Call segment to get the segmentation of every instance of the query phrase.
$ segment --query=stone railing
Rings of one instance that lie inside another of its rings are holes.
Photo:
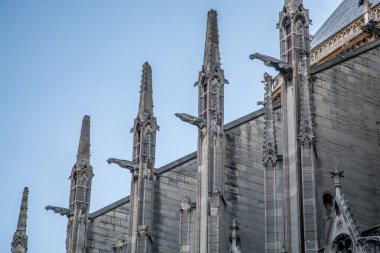
[[[359,28],[364,24],[364,17],[361,17],[355,21],[345,28],[331,37],[315,47],[311,51],[311,64],[313,65],[320,62],[328,56],[333,53],[338,49],[344,47],[348,43],[355,38],[360,34],[364,32]]]
[[[329,56],[334,56],[341,53],[350,48],[356,43],[358,42],[357,39],[359,40],[365,37],[365,33],[360,29],[364,24],[370,20],[379,21],[380,19],[380,5],[378,5],[373,8],[352,22],[347,26],[320,44],[315,47],[311,49],[311,65],[317,64],[329,59]]]

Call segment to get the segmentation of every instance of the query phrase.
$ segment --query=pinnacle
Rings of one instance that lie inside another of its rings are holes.
[[[211,9],[208,13],[207,20],[206,37],[205,46],[204,57],[204,61],[203,65],[206,67],[210,67],[219,66],[220,64],[219,40],[218,29],[217,17],[217,13],[215,10]]]
[[[77,157],[77,161],[89,162],[90,158],[90,116],[86,115],[83,117],[79,143]]]
[[[152,92],[153,94],[152,85],[152,70],[150,64],[146,61],[143,65],[142,75],[141,86],[140,95],[139,110],[139,114],[146,112],[148,112],[148,113],[153,111],[153,101]]]
[[[19,218],[17,228],[18,230],[22,230],[25,231],[26,229],[27,208],[28,196],[29,192],[28,187],[24,187],[23,193],[22,200],[20,208]]]
[[[27,240],[28,238],[26,233],[27,211],[28,207],[27,209],[28,196],[29,192],[28,187],[24,187],[22,199],[17,227],[17,228],[13,236],[13,239],[11,245],[12,247],[11,252],[14,253],[26,252],[27,250]]]

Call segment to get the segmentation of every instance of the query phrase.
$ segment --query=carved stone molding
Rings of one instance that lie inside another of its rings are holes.
[[[330,59],[341,53],[342,53],[356,45],[361,41],[367,37],[367,34],[361,29],[370,23],[366,23],[366,15],[368,15],[368,21],[376,22],[380,21],[380,5],[377,5],[364,14],[360,17],[355,20],[350,24],[323,42],[311,49],[311,65],[318,64]]]
[[[313,111],[312,113],[311,94],[312,96],[311,89],[312,91],[310,74],[309,55],[307,52],[299,52],[301,58],[299,62],[298,71],[300,83],[300,89],[301,93],[300,106],[299,133],[298,137],[302,146],[307,139],[311,143],[315,142],[314,132]]]
[[[231,230],[230,241],[230,248],[229,253],[241,253],[240,246],[240,238],[238,234],[237,233],[238,229],[239,231],[240,229],[237,223],[235,218],[233,218],[232,225],[231,227],[230,225]]]
[[[277,151],[276,134],[274,122],[273,104],[272,97],[273,78],[268,73],[264,73],[264,79],[262,82],[264,85],[265,92],[264,99],[265,100],[258,103],[264,105],[265,111],[265,128],[264,132],[263,151],[263,157],[262,159],[265,167],[268,163],[275,164],[277,160]]]

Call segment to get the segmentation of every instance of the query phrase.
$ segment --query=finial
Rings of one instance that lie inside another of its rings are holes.
[[[217,16],[217,12],[215,10],[211,9],[208,13],[207,20],[206,37],[204,55],[204,62],[203,64],[205,68],[210,68],[221,65],[220,64],[219,39],[218,30]]]
[[[82,124],[80,138],[78,150],[77,159],[78,162],[89,162],[90,160],[90,116],[86,115],[83,117]]]
[[[236,221],[236,218],[233,218],[232,222],[232,226],[230,226],[230,227],[232,231],[230,237],[231,245],[230,249],[230,253],[241,253],[240,248],[240,244],[239,246],[240,240],[240,239],[238,235],[237,234],[237,230],[238,232],[239,228]]]
[[[264,85],[265,90],[264,101],[258,102],[264,105],[265,111],[265,127],[263,147],[263,156],[262,158],[264,166],[270,164],[274,165],[277,161],[277,151],[276,134],[274,122],[273,105],[272,95],[273,79],[266,71],[264,74],[264,79],[262,82]]]
[[[12,248],[12,250],[11,248],[12,253],[25,253],[27,250],[27,239],[26,230],[27,214],[27,210],[28,196],[29,192],[28,187],[25,187],[23,191],[22,201],[21,203],[17,228],[13,236],[13,240],[11,244]]]
[[[340,189],[341,187],[340,180],[343,176],[344,178],[344,170],[341,170],[337,167],[339,166],[336,166],[334,171],[330,172],[331,176],[332,174],[331,178],[334,178],[334,184],[335,182],[334,186],[336,189],[336,194],[339,195],[341,194]]]
[[[150,64],[146,61],[143,65],[142,75],[140,91],[139,113],[139,114],[148,113],[152,113],[153,111],[153,99],[152,92],[153,94],[152,83],[152,70]]]

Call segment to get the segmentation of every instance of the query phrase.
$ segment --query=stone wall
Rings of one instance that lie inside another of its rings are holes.
[[[227,210],[231,220],[234,216],[240,228],[238,234],[241,239],[241,248],[242,252],[264,252],[265,242],[265,221],[264,188],[264,167],[262,163],[264,122],[264,110],[260,110],[244,117],[250,120],[238,125],[239,120],[226,125],[226,179],[225,177],[226,189]],[[280,110],[276,104],[275,117],[275,123],[278,140],[282,139],[282,129]],[[227,235],[231,235],[231,230],[232,220],[227,225]],[[279,154],[282,151],[280,147]]]
[[[178,160],[173,163],[158,170],[155,188],[154,217],[154,223],[155,225],[153,230],[154,244],[153,252],[174,252],[179,253],[179,228],[181,203],[182,203],[184,197],[190,197],[191,201],[195,203],[196,195],[196,180],[197,168],[196,153],[195,153]]]
[[[316,146],[317,154],[317,174],[319,226],[320,242],[323,247],[324,235],[323,226],[324,222],[322,197],[324,193],[331,192],[334,197],[333,181],[328,173],[337,165],[346,172],[342,181],[343,190],[361,231],[380,223],[380,204],[377,200],[380,193],[380,85],[380,49],[378,45],[369,49],[363,48],[340,57],[326,64],[327,69],[321,66],[314,67],[313,98],[315,109],[315,127],[317,142]]]
[[[129,196],[114,203],[95,212],[90,215],[91,222],[90,225],[89,246],[90,248],[89,253],[100,253],[123,252],[127,251],[114,251],[113,247],[117,245],[118,242],[127,241],[128,239],[129,208]]]
[[[240,228],[238,234],[241,239],[241,251],[246,252],[264,252],[264,232],[265,228],[264,203],[264,168],[262,162],[262,149],[264,125],[264,110],[260,110],[225,125],[226,136],[225,177],[225,197],[227,205],[224,228],[226,237],[225,248],[229,249],[229,242],[228,238],[231,233],[232,218],[235,218]],[[197,164],[197,154],[195,152],[156,170],[154,209],[154,226],[152,233],[154,241],[153,252],[179,252],[180,209],[184,197],[190,197],[192,202],[196,202]],[[127,240],[129,209],[129,201],[128,197],[92,214],[90,244],[91,248],[90,253],[104,253],[112,252],[112,248],[119,240]],[[282,139],[280,107],[276,105],[275,117],[278,140]],[[281,154],[281,146],[279,142],[279,154]]]

